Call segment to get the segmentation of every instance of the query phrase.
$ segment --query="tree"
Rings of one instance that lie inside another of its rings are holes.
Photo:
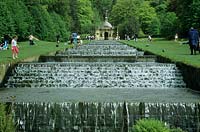
[[[102,20],[105,18],[105,14],[107,10],[109,15],[111,11],[113,6],[116,2],[116,0],[91,0],[92,6],[92,7],[96,8],[99,14],[101,14],[101,20]]]
[[[149,5],[151,4],[147,1],[141,0],[143,1],[135,0],[125,0],[127,1],[122,0],[118,0],[116,4],[113,7],[111,18],[113,19],[111,19],[114,24],[115,25],[119,26],[119,32],[122,32],[119,34],[126,34],[131,35],[134,33],[139,34],[139,31],[146,33],[144,34],[159,35],[160,31],[160,22],[158,17],[154,8]]]
[[[111,14],[111,21],[113,24],[117,26],[118,24],[122,24],[123,22],[127,20],[133,16],[136,16],[137,4],[136,6],[135,0],[125,0],[127,1],[122,0],[118,0],[116,4],[113,7]]]
[[[70,13],[69,13],[72,19],[71,24],[71,29],[69,29],[73,32],[81,33],[80,32],[80,22],[78,16],[78,9],[77,11],[78,7],[78,0],[70,0]]]
[[[111,24],[112,22],[114,26],[118,28],[119,34],[122,37],[120,38],[124,38],[125,33],[126,34],[130,36],[136,33],[137,35],[139,32],[139,30],[140,26],[138,16],[136,15],[136,11],[138,7],[139,4],[138,1],[134,0],[125,0],[127,1],[122,0],[118,0],[116,4],[113,6],[111,14]]]
[[[54,25],[52,20],[51,17],[47,11],[47,10],[46,6],[39,5],[37,6],[31,6],[30,8],[30,12],[32,15],[34,20],[34,24],[32,25],[36,25],[38,26],[34,26],[33,29],[34,29],[31,33],[39,37],[40,39],[45,40],[49,40],[53,41],[56,35],[56,33],[54,29],[53,28]]]
[[[90,33],[90,30],[92,30],[94,19],[94,13],[92,9],[92,5],[90,1],[80,0],[78,0],[78,18],[80,25],[80,33]]]
[[[28,38],[26,37],[30,34],[29,31],[32,19],[28,10],[24,3],[21,1],[7,1],[7,6],[10,12],[11,12],[11,16],[14,22],[15,30],[15,31],[18,36],[19,40],[24,40]]]
[[[173,12],[169,12],[165,14],[163,14],[161,21],[161,34],[162,36],[170,39],[174,38],[175,32],[176,34],[178,29],[177,24],[177,20],[178,22],[177,18],[178,19],[175,13]]]
[[[71,28],[72,18],[70,15],[70,1],[68,0],[61,0],[63,1],[57,0],[56,0],[52,1],[52,2],[48,4],[48,12],[53,13],[51,12],[58,14],[64,23],[64,25],[67,31],[68,29],[68,32]]]
[[[133,16],[134,17],[132,17],[124,22],[124,23],[118,25],[118,27],[119,35],[122,36],[123,40],[125,36],[123,35],[127,34],[125,35],[133,36],[135,34],[139,34],[139,29],[140,31],[139,26],[140,28],[138,19]]]
[[[66,29],[69,29],[66,27],[66,23],[63,21],[61,16],[54,12],[53,12],[50,14],[53,22],[54,23],[53,28],[55,31],[56,35],[60,35],[61,39],[61,41],[67,41],[67,40],[69,37],[70,32]]]
[[[191,26],[196,27],[194,28],[200,29],[200,25],[199,23],[200,17],[199,13],[200,9],[199,10],[200,2],[199,0],[185,1],[187,0],[171,0],[169,6],[169,11],[174,12],[175,12],[178,18],[178,24],[180,34],[184,37],[187,37],[188,30],[189,30]]]
[[[142,31],[146,34],[152,34],[152,36],[155,32],[156,36],[159,32],[159,27],[156,26],[159,26],[159,20],[157,19],[157,15],[154,8],[150,6],[149,2],[145,1],[142,3],[141,4],[138,10],[137,9],[137,14],[139,18],[139,20],[141,27]],[[152,29],[153,28],[155,29]]]
[[[152,35],[156,36],[160,36],[161,24],[160,19],[158,17],[154,17],[156,18],[153,18],[149,26],[149,33]]]
[[[199,11],[200,13],[200,7],[199,9],[200,5],[200,1],[198,0],[193,0],[193,1],[190,7],[191,15],[190,13],[191,21],[190,20],[191,24],[190,25],[196,28],[199,28],[200,30],[200,22],[199,24],[200,20],[200,16]]]
[[[1,30],[0,35],[3,36],[5,34],[14,35],[15,33],[14,21],[12,17],[11,13],[8,8],[7,5],[7,3],[5,2],[0,2],[0,32]]]

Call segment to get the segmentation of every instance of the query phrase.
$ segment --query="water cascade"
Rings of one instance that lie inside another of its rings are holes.
[[[22,63],[16,64],[7,77],[4,86],[8,89],[14,90],[23,89],[49,89],[64,90],[79,89],[87,91],[87,89],[99,89],[103,90],[112,89],[130,89],[136,91],[136,89],[152,90],[181,89],[186,89],[186,85],[180,71],[175,64],[165,63],[159,63],[155,61],[155,58],[145,61],[139,62],[138,58],[145,56],[143,52],[140,52],[133,48],[114,41],[92,41],[90,44],[77,47],[62,52],[58,52],[55,56],[48,56],[41,58],[42,62],[32,63]],[[126,102],[126,97],[124,96],[124,102],[114,102],[110,103],[102,102],[82,102],[70,102],[69,100],[65,100],[62,102],[57,102],[47,103],[42,101],[42,95],[40,103],[26,102],[26,98],[23,102],[17,102],[13,104],[13,110],[18,132],[31,131],[52,132],[50,131],[69,132],[124,132],[128,132],[138,119],[145,118],[153,118],[161,120],[171,127],[179,127],[190,132],[195,132],[200,131],[200,104],[196,103],[161,103],[140,102],[136,103]],[[57,95],[53,93],[49,98]],[[134,98],[127,93],[122,93],[124,94]],[[156,92],[151,95],[155,96]],[[54,60],[56,56],[58,60]]]
[[[65,51],[66,52],[61,52],[56,55],[59,56],[68,55],[71,56],[136,56],[138,52],[137,51],[137,50],[126,45],[116,44],[105,45],[101,44],[90,44],[88,45],[84,45],[77,48],[70,49]],[[142,53],[141,51],[140,53]]]
[[[106,63],[101,62],[91,63],[87,62],[83,63],[77,62],[72,62],[70,63],[26,63],[18,64],[13,70],[11,75],[7,81],[6,87],[10,88],[19,87],[43,88],[41,87],[56,88],[116,88],[160,88],[158,89],[167,88],[185,88],[185,84],[182,77],[180,72],[177,68],[175,64],[146,63],[142,62],[143,63],[110,63],[104,62]]]
[[[121,131],[124,132],[130,130],[137,120],[143,118],[152,118],[164,121],[168,125],[172,127],[180,127],[190,132],[196,132],[200,130],[199,125],[199,118],[200,104],[194,104],[172,103],[168,104],[158,103],[90,103],[81,102],[77,103],[18,103],[14,105],[15,115],[15,119],[18,123],[17,132],[32,131],[41,131],[50,132],[54,131],[65,132],[112,132],[116,131],[119,132]]]

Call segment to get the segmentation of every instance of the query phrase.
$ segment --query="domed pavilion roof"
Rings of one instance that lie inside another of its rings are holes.
[[[104,29],[107,28],[112,29],[114,27],[108,22],[108,18],[106,16],[105,20],[100,28],[100,29]]]
[[[108,21],[108,19],[106,18],[103,24],[104,27],[107,27],[112,28],[112,26]]]

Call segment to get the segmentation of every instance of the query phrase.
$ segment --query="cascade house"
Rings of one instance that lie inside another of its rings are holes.
[[[95,33],[95,36],[96,40],[113,40],[114,38],[114,28],[108,21],[108,17],[105,17],[105,21],[103,22],[101,26],[99,26]]]

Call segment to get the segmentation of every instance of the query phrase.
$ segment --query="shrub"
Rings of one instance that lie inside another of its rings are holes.
[[[0,132],[14,132],[15,130],[15,128],[12,115],[8,112],[7,114],[6,110],[6,106],[4,104],[0,104]]]
[[[135,126],[134,125],[132,131],[135,132],[182,132],[184,131],[179,128],[178,129],[174,128],[175,129],[171,129],[167,127],[166,127],[164,123],[158,120],[152,119],[142,119],[138,121],[137,122]]]

